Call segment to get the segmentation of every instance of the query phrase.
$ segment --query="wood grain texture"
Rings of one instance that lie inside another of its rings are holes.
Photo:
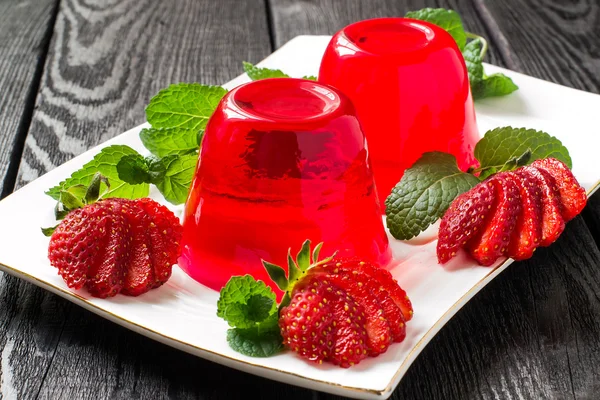
[[[5,195],[9,193],[14,183],[19,160],[18,148],[22,146],[22,139],[27,131],[39,80],[39,75],[47,47],[47,40],[51,31],[54,10],[57,4],[57,0],[33,0],[25,2],[14,0],[0,1],[0,188],[0,195]],[[10,164],[11,170],[11,176],[7,176]],[[17,147],[17,155],[12,151]]]
[[[297,0],[269,0],[271,7],[271,15],[276,48],[300,34],[331,35],[348,24],[364,19],[386,17],[403,16],[409,11],[429,7],[441,7],[453,9],[459,12],[467,30],[485,36],[490,36],[488,31],[471,0],[444,0],[440,1],[420,0],[407,0],[403,1],[393,0]],[[488,53],[486,61],[503,66],[506,65],[500,53],[492,46]]]
[[[593,0],[575,0],[569,1],[553,0],[487,1],[475,0],[482,12],[487,12],[496,22],[499,34],[506,39],[510,57],[515,63],[510,67],[530,75],[568,86],[600,94],[600,32],[598,21],[600,14],[600,3]]]
[[[264,0],[238,1],[180,0],[164,2],[149,0],[62,0],[54,29],[21,165],[17,187],[22,185],[87,149],[145,121],[144,108],[151,96],[171,83],[193,81],[214,84],[225,82],[242,72],[241,60],[258,61],[271,53]],[[97,317],[55,296],[11,276],[0,274],[0,399],[71,398],[164,398],[172,395],[185,398],[205,396],[225,388],[229,377],[222,368],[158,344]],[[290,391],[287,385],[272,385],[267,391]],[[21,43],[23,52],[33,52],[36,44]],[[25,28],[35,31],[34,20]],[[249,382],[244,374],[240,374],[240,382]],[[29,10],[30,16],[37,16],[37,11]],[[0,58],[5,50],[0,47]]]

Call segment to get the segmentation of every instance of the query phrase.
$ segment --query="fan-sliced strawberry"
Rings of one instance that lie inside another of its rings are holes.
[[[401,310],[395,303],[389,294],[379,282],[379,281],[367,272],[366,264],[361,265],[359,260],[351,259],[341,259],[334,263],[327,263],[317,267],[311,272],[314,274],[321,272],[328,274],[348,275],[350,279],[355,280],[358,285],[364,285],[370,292],[374,294],[381,305],[391,330],[392,336],[392,340],[396,342],[401,342],[406,337],[406,330],[405,319]],[[351,266],[357,267],[352,270]]]
[[[458,196],[451,204],[441,220],[439,231],[439,239],[437,245],[437,255],[439,263],[444,264],[456,255],[459,249],[465,246],[468,241],[483,229],[491,215],[490,211],[496,198],[494,186],[485,182],[479,184],[470,190]]]
[[[493,185],[497,199],[490,211],[491,216],[486,225],[480,233],[469,241],[466,246],[473,258],[480,264],[486,266],[492,265],[497,259],[507,254],[511,236],[522,208],[519,191],[517,185],[508,173],[501,173],[494,176],[487,181],[487,185]]]
[[[361,282],[353,279],[350,275],[330,274],[317,267],[312,269],[308,272],[314,275],[318,274],[320,275],[319,279],[338,287],[344,291],[359,304],[364,308],[365,315],[357,316],[360,322],[364,317],[364,326],[368,336],[369,355],[374,357],[386,351],[392,341],[392,334],[389,323],[381,304],[374,293],[365,285]],[[321,276],[322,271],[326,273]]]
[[[587,195],[585,190],[578,182],[568,167],[562,162],[554,158],[548,158],[534,161],[530,166],[544,170],[550,174],[554,179],[557,187],[560,193],[560,198],[562,205],[562,216],[565,222],[570,221],[583,210],[587,202]]]
[[[516,170],[512,175],[518,184],[522,205],[522,211],[517,221],[516,226],[511,239],[508,251],[508,256],[516,260],[521,260],[529,258],[533,255],[534,250],[539,246],[542,238],[542,200],[540,190],[538,186],[538,181],[528,174],[524,173],[520,170]]]
[[[547,171],[530,166],[520,168],[520,173],[528,176],[537,181],[537,186],[542,202],[542,236],[540,246],[548,246],[554,242],[564,230],[565,226],[565,222],[562,216],[562,206],[560,202],[560,195],[554,179]]]

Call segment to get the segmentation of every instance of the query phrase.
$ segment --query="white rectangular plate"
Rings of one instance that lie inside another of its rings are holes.
[[[391,239],[395,257],[403,262],[391,272],[412,299],[415,311],[414,319],[408,324],[406,341],[393,345],[384,355],[366,360],[349,370],[327,365],[316,366],[288,352],[269,358],[250,358],[234,352],[226,343],[227,324],[216,316],[217,293],[197,283],[176,267],[171,280],[162,288],[136,298],[121,296],[106,300],[91,298],[84,292],[72,292],[64,283],[47,259],[48,239],[41,234],[40,227],[54,225],[53,211],[54,201],[43,192],[55,185],[91,159],[102,147],[114,144],[124,144],[146,153],[138,137],[141,125],[81,155],[50,172],[0,202],[0,269],[34,283],[123,326],[171,346],[221,364],[282,382],[351,397],[364,398],[387,398],[423,348],[449,319],[476,293],[510,264],[510,260],[499,262],[492,268],[478,266],[464,255],[459,256],[445,267],[438,266],[435,257],[435,231],[431,230],[408,244]],[[478,122],[481,134],[491,128],[508,125],[541,129],[559,138],[571,152],[575,175],[591,194],[600,179],[600,159],[597,155],[599,140],[595,132],[597,111],[600,107],[600,96],[567,88],[486,64],[486,73],[502,72],[511,77],[521,89],[508,97],[479,101],[476,106]],[[323,52],[329,40],[328,36],[301,36],[292,40],[259,65],[281,69],[293,76],[316,75]],[[248,80],[244,74],[224,86],[231,88]],[[156,200],[163,200],[158,193],[151,193]]]

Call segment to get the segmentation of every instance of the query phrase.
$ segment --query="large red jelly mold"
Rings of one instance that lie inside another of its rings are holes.
[[[308,80],[284,78],[262,80],[243,85],[229,92],[222,100],[206,127],[200,159],[184,213],[183,253],[178,263],[191,277],[215,290],[221,289],[232,276],[250,274],[274,287],[262,265],[261,258],[286,267],[288,248],[298,252],[304,240],[309,239],[315,244],[324,242],[321,254],[326,257],[336,251],[343,256],[357,256],[384,266],[392,259],[382,220],[364,136],[350,100],[333,88]]]
[[[370,157],[381,202],[383,203],[403,174],[424,152],[433,151],[447,152],[456,156],[460,168],[465,169],[476,163],[473,154],[474,147],[479,138],[466,66],[463,58],[454,40],[445,30],[426,22],[403,18],[383,18],[362,21],[348,26],[334,35],[326,50],[320,67],[319,81],[334,86],[349,97],[355,106],[369,145]]]

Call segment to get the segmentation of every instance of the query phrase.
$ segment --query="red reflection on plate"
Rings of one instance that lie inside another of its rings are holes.
[[[455,42],[447,32],[436,26],[422,21],[400,18],[384,18],[363,21],[350,25],[339,32],[332,38],[323,57],[319,74],[319,81],[334,86],[349,97],[355,106],[369,145],[370,156],[380,199],[383,203],[393,187],[401,178],[405,169],[411,166],[424,152],[433,151],[449,152],[457,157],[460,168],[465,169],[474,164],[473,149],[479,138],[466,67],[462,56]]]
[[[217,291],[233,276],[248,274],[270,283],[260,259],[286,266],[288,247],[297,252],[306,238],[316,244],[323,241],[322,256],[328,256],[338,249],[340,255],[361,257],[381,265],[387,264],[391,258],[368,158],[364,136],[349,100],[334,89],[312,81],[286,78],[257,81],[236,88],[225,96],[207,125],[199,165],[185,209],[184,222],[183,253],[179,265],[193,278]]]

